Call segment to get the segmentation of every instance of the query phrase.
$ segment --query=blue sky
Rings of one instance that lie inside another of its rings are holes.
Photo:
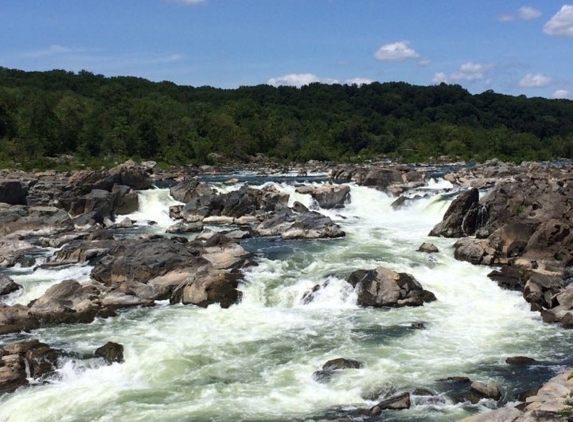
[[[429,85],[443,82],[460,84],[475,94],[489,89],[506,94],[573,99],[573,4],[550,0],[514,1],[510,0],[145,0],[0,0],[0,66],[25,70],[63,69],[76,72],[83,69],[108,76],[127,75],[158,81],[167,80],[183,85],[235,88],[242,85],[285,84],[299,86],[308,82],[349,83],[403,81],[418,85]]]

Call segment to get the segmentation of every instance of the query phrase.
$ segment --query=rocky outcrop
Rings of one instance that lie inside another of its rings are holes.
[[[31,385],[30,381],[38,385],[49,381],[51,377],[56,377],[59,360],[65,353],[35,339],[5,344],[0,350],[0,394],[13,392],[19,388]],[[109,342],[96,350],[94,356],[103,358],[108,363],[123,362],[123,346],[116,343]]]
[[[487,220],[485,210],[479,206],[479,189],[473,188],[458,195],[450,205],[443,218],[442,222],[438,223],[429,233],[430,236],[459,237],[474,235],[477,229],[485,224]]]
[[[573,411],[573,406],[571,402],[571,397],[573,394],[573,380],[571,375],[572,371],[570,370],[552,378],[539,389],[536,394],[527,397],[523,410],[513,407],[507,407],[462,419],[460,422],[547,422],[566,422],[571,420],[570,416]]]
[[[334,167],[329,170],[329,174],[332,179],[340,182],[351,181],[359,185],[371,187],[396,195],[400,194],[407,190],[423,185],[426,180],[426,176],[425,172],[405,165],[396,165],[384,163],[372,163],[366,166],[348,165],[339,165]]]
[[[5,345],[0,351],[0,393],[10,393],[21,387],[29,384],[28,377],[35,379],[42,379],[54,373],[57,363],[58,353],[46,344],[34,339]]]
[[[6,276],[7,275],[0,274],[0,296],[3,296],[14,292],[19,290],[23,287],[22,286],[14,282],[10,277]]]
[[[370,416],[377,416],[381,414],[385,410],[402,410],[409,409],[411,405],[411,397],[409,392],[405,392],[400,394],[387,398],[370,408],[369,413]]]
[[[347,185],[328,185],[316,186],[309,185],[297,188],[295,191],[301,194],[310,194],[322,209],[343,208],[345,203],[350,202],[350,187]]]
[[[253,232],[260,236],[280,236],[284,239],[308,239],[335,238],[344,237],[345,233],[338,224],[334,223],[330,218],[317,212],[309,211],[301,213],[296,213],[289,209],[287,209],[272,215],[260,224],[254,227]]]
[[[359,306],[376,307],[390,307],[421,306],[425,303],[437,300],[434,294],[424,289],[418,281],[411,275],[404,273],[398,273],[382,267],[379,267],[373,270],[358,270],[351,273],[347,280],[356,290],[358,295],[357,301]]]

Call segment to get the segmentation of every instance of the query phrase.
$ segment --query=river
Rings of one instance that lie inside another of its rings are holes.
[[[545,381],[572,362],[570,355],[572,332],[542,322],[538,314],[531,311],[519,293],[501,289],[486,277],[491,269],[453,260],[453,239],[426,237],[430,229],[440,221],[452,198],[440,193],[451,186],[445,181],[432,182],[423,190],[423,197],[396,211],[390,205],[394,199],[372,188],[351,185],[351,202],[343,209],[322,211],[343,227],[347,234],[344,239],[312,241],[283,241],[275,238],[244,240],[241,245],[257,255],[258,266],[246,269],[241,302],[226,310],[215,305],[207,308],[161,303],[154,307],[126,310],[113,319],[97,319],[92,324],[63,325],[39,329],[30,334],[4,336],[3,342],[33,337],[64,350],[88,353],[110,340],[125,346],[125,363],[103,366],[98,362],[64,358],[56,376],[47,384],[24,388],[0,398],[0,421],[134,422],[139,421],[308,421],[346,416],[358,420],[411,421],[454,421],[495,405],[487,399],[476,405],[454,402],[442,378],[464,376],[483,382],[498,381],[506,399],[512,401],[517,393]],[[356,306],[356,294],[343,278],[355,269],[372,269],[379,266],[411,274],[438,299],[422,307],[393,309],[364,309]],[[16,268],[10,275],[25,287],[25,293],[12,301],[26,303],[42,294],[49,286],[72,276],[80,281],[89,279],[90,266],[29,272]],[[168,206],[174,202],[165,188],[140,193],[141,207],[131,218],[159,222],[151,229],[160,233],[172,223],[168,215]],[[361,416],[359,410],[373,406],[385,395],[424,388],[435,394],[415,393],[410,410],[385,412],[378,420]],[[321,383],[312,376],[327,360],[339,357],[358,360],[364,367],[339,371],[329,380]],[[287,180],[268,182],[310,207],[312,198],[294,193],[295,185]],[[516,369],[505,364],[505,358],[520,355],[534,358],[539,362],[534,366]],[[432,255],[415,251],[423,241],[433,242],[441,251]],[[325,285],[310,304],[303,304],[302,296],[317,284]],[[228,187],[213,181],[222,190],[237,189],[239,185]],[[425,329],[411,328],[420,321]],[[151,230],[142,226],[134,230]]]

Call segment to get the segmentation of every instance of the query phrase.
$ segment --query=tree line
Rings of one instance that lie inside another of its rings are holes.
[[[315,83],[301,87],[259,85],[227,89],[181,86],[166,81],[158,83],[135,77],[106,77],[86,71],[75,73],[62,70],[30,72],[0,67],[0,167],[44,168],[55,165],[52,157],[70,155],[87,164],[99,164],[127,158],[156,160],[161,163],[177,165],[211,163],[219,157],[241,160],[260,154],[278,161],[305,161],[312,160],[353,161],[385,157],[406,162],[426,161],[448,155],[452,160],[483,161],[492,157],[510,161],[573,158],[573,101],[503,95],[490,90],[473,95],[459,85],[415,86],[404,82],[374,83],[362,85],[331,85]]]

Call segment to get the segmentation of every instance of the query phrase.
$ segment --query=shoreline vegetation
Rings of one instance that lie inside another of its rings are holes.
[[[495,158],[508,162],[542,161],[573,158],[573,101],[508,96],[489,91],[473,95],[459,85],[414,86],[403,82],[374,83],[361,85],[330,85],[315,83],[301,87],[259,85],[228,89],[208,87],[179,86],[167,81],[157,83],[134,77],[106,77],[86,71],[76,73],[60,70],[28,72],[0,67],[0,168],[68,170],[82,166],[93,168],[110,167],[127,159],[156,161],[159,166],[225,164],[229,159],[242,164],[263,157],[278,163],[304,163],[310,160],[355,163],[387,159],[402,163],[455,161],[480,162]]]

